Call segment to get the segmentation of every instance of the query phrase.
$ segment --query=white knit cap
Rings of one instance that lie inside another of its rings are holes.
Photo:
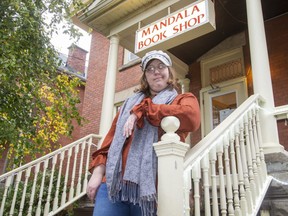
[[[143,72],[145,71],[146,67],[148,62],[153,59],[157,59],[164,63],[167,66],[172,66],[172,62],[168,54],[160,50],[156,50],[146,53],[145,55],[142,59],[142,61],[140,67],[141,67]]]

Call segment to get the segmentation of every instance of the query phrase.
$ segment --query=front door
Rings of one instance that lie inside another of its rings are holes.
[[[205,136],[212,130],[216,127],[228,116],[242,103],[248,98],[246,80],[245,78],[238,78],[221,83],[205,88],[200,91],[200,98],[202,102],[201,105],[201,122],[202,122],[201,126],[202,136]]]

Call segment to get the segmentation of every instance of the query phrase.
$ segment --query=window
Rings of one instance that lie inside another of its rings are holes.
[[[129,63],[130,62],[139,58],[138,56],[131,52],[125,49],[124,52],[124,61],[123,63],[124,65]]]

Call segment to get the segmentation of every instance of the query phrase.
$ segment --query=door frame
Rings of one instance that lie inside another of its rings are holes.
[[[202,138],[206,136],[212,129],[211,127],[212,117],[211,113],[212,111],[212,104],[211,102],[213,97],[233,92],[236,92],[236,98],[237,108],[242,103],[248,98],[247,81],[246,77],[241,77],[223,82],[216,85],[203,88],[200,91],[200,95],[201,123],[201,134]],[[207,121],[210,125],[210,126],[207,125]],[[206,99],[208,96],[209,100]],[[207,118],[211,118],[209,119],[207,120]],[[233,88],[234,85],[234,90]],[[205,118],[206,115],[206,120]]]

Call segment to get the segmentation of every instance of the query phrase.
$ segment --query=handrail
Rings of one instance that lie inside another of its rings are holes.
[[[262,145],[261,125],[259,112],[261,104],[264,100],[258,94],[251,96],[234,111],[218,126],[213,130],[196,145],[186,153],[184,160],[184,182],[185,194],[191,194],[185,197],[185,215],[190,215],[190,211],[193,211],[195,216],[206,215],[256,215],[264,197],[271,180],[267,175],[266,167]]]
[[[1,201],[0,216],[4,215],[45,215],[54,215],[67,207],[71,204],[85,195],[88,182],[90,155],[92,146],[98,146],[92,143],[94,138],[98,140],[102,138],[100,135],[91,134],[44,156],[0,176],[0,183],[5,185],[0,195]]]
[[[187,152],[184,161],[184,169],[186,169],[189,165],[193,164],[196,160],[199,160],[199,155],[202,156],[212,148],[210,144],[218,140],[220,135],[218,134],[223,135],[226,130],[234,124],[235,124],[235,119],[239,119],[249,108],[252,104],[257,103],[264,103],[265,101],[263,97],[258,94],[255,94],[251,96],[245,101],[234,111],[221,123],[221,127],[217,127],[214,129],[208,134],[199,142],[191,149]]]
[[[175,134],[176,122],[161,127],[166,127],[165,141],[156,144],[162,153],[156,156],[163,156],[158,163],[163,166],[159,171],[159,182],[167,181],[167,177],[163,180],[161,173],[166,172],[165,176],[170,176],[172,171],[183,172],[184,182],[184,215],[189,215],[192,210],[195,216],[206,215],[238,215],[255,216],[271,180],[267,173],[262,146],[261,121],[259,113],[263,99],[260,95],[252,95],[234,111],[219,125],[184,155],[187,144],[181,143]],[[85,195],[88,182],[88,169],[90,158],[90,151],[93,144],[92,139],[102,139],[100,135],[91,134],[38,159],[0,176],[0,183],[6,181],[1,202],[0,216],[9,211],[8,215],[55,215],[77,200]],[[178,192],[183,180],[181,175],[173,175],[173,181],[178,182],[175,186]],[[166,192],[162,194],[159,189],[159,200],[163,198],[170,202]],[[173,191],[174,184],[169,185],[169,191]],[[168,167],[172,169],[165,169],[168,163],[172,163]],[[173,204],[169,207],[165,204],[165,208],[173,208]],[[21,202],[15,202],[20,197]],[[177,168],[181,163],[181,169]],[[175,118],[167,118],[167,120]]]
[[[0,181],[10,175],[12,174],[10,173],[16,173],[31,166],[33,166],[39,162],[51,157],[52,156],[66,150],[70,148],[76,144],[85,140],[92,136],[92,137],[97,139],[101,139],[102,136],[101,135],[91,134],[89,135],[88,135],[63,147],[45,155],[39,158],[21,166],[22,167],[19,167],[0,176]]]

